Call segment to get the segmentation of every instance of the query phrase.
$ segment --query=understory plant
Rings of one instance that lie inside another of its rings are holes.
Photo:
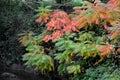
[[[50,10],[50,7],[46,7],[43,9],[39,8],[41,9],[37,10],[41,12],[39,12],[40,17],[36,19],[36,22],[39,23],[40,27],[44,27],[44,30],[38,35],[36,35],[32,33],[30,33],[21,38],[20,42],[26,47],[27,53],[23,56],[23,60],[26,61],[25,65],[35,67],[36,70],[41,70],[41,72],[53,71],[57,69],[58,73],[62,75],[65,74],[70,74],[74,75],[79,74],[85,71],[85,68],[90,67],[88,66],[96,65],[103,61],[105,58],[109,58],[114,54],[116,53],[115,49],[120,37],[120,1],[118,0],[110,0],[106,3],[103,3],[99,0],[95,0],[93,3],[85,1],[83,2],[87,5],[83,5],[78,7],[74,7],[74,11],[70,13],[68,13],[62,10]]]

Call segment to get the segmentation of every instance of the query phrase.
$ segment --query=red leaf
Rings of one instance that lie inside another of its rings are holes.
[[[71,26],[69,25],[68,25],[64,27],[63,30],[63,31],[67,31],[71,30]]]
[[[40,23],[42,19],[41,18],[40,16],[39,18],[35,20],[35,22]]]
[[[99,19],[96,19],[96,22],[94,23],[99,24]]]
[[[54,40],[57,38],[59,38],[63,36],[63,32],[58,30],[59,31],[54,31],[52,34],[52,35],[51,39]]]
[[[51,41],[51,39],[50,35],[46,35],[43,39],[44,42],[48,42],[50,39]]]
[[[108,7],[111,11],[112,10],[117,9],[117,8],[120,3],[119,4],[120,1],[118,0],[110,0],[106,3],[112,6]]]
[[[74,13],[80,13],[84,11],[81,9],[75,9]]]
[[[105,24],[104,23],[104,28],[107,29],[109,28],[109,26]]]
[[[115,50],[114,49],[113,46],[108,43],[105,44],[100,46],[99,45],[97,49],[100,51],[102,57],[103,56],[104,56],[111,53],[111,51]]]
[[[79,32],[79,29],[78,31],[74,25],[72,28],[72,31]]]

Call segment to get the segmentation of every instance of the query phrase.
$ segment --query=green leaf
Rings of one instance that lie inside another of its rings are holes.
[[[35,47],[34,49],[33,45],[30,45],[25,49],[30,52],[34,52],[35,51]]]
[[[66,72],[66,65],[62,64],[61,63],[58,67],[58,71],[60,75],[61,74],[65,72]]]
[[[65,41],[60,41],[55,44],[56,47],[60,47],[60,46],[64,45]]]
[[[78,65],[71,65],[67,67],[67,70],[69,74],[74,73],[75,74],[79,73],[80,69],[80,66]]]

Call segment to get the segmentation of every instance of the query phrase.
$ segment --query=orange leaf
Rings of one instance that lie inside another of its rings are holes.
[[[81,23],[78,27],[80,29],[86,26],[87,22],[85,21]]]
[[[102,57],[103,56],[104,56],[111,53],[112,50],[113,52],[113,48],[112,45],[111,45],[108,43],[104,44],[106,45],[102,45],[97,48],[100,52]]]
[[[106,15],[104,13],[100,13],[99,15],[101,19],[107,18],[106,17]]]

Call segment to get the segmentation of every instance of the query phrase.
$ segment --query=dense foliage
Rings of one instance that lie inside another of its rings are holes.
[[[82,2],[86,4],[78,7],[74,7],[74,11],[70,13],[68,13],[62,10],[50,10],[50,6],[46,6],[45,8],[39,7],[39,9],[38,9],[40,17],[36,19],[36,22],[40,24],[40,26],[45,26],[45,28],[41,34],[34,36],[34,34],[30,33],[22,38],[20,41],[25,46],[28,53],[27,53],[23,56],[23,60],[27,61],[25,65],[31,66],[35,66],[35,69],[38,70],[40,69],[43,72],[50,71],[54,71],[57,67],[57,70],[61,75],[66,74],[72,74],[74,75],[79,74],[85,71],[85,67],[86,68],[92,65],[96,65],[102,61],[106,58],[110,58],[112,54],[115,54],[115,47],[117,47],[116,42],[117,44],[120,36],[120,10],[120,1],[118,0],[110,0],[106,3],[103,3],[99,0],[95,0],[93,3],[89,2]],[[54,64],[58,64],[57,66]]]
[[[107,80],[108,78],[111,80],[119,80],[119,71],[116,65],[115,61],[120,59],[115,57],[115,56],[119,57],[118,52],[119,52],[120,30],[120,0],[86,0],[88,1],[80,0],[44,0],[32,1],[28,2],[24,0],[23,1],[17,0],[16,1],[12,0],[5,1],[3,0],[0,4],[3,6],[1,14],[0,12],[1,17],[0,24],[1,22],[0,33],[0,38],[1,36],[0,42],[1,52],[0,56],[1,60],[5,59],[3,63],[9,64],[13,62],[18,62],[21,56],[25,50],[20,46],[18,46],[18,41],[17,43],[18,35],[25,35],[20,38],[20,41],[25,48],[27,52],[24,54],[22,59],[27,63],[24,64],[30,67],[34,68],[42,73],[47,73],[52,72],[57,75],[59,74],[63,79],[66,75],[68,80],[96,80],[94,79],[103,80]],[[35,18],[30,18],[35,14],[33,13],[39,13],[33,17]],[[6,7],[11,6],[10,9]],[[36,24],[34,23],[33,19],[35,20]],[[21,32],[23,34],[18,34]],[[38,7],[38,9],[34,8]]]
[[[120,77],[119,71],[119,67],[118,69],[119,63],[117,67],[116,64],[117,63],[115,63],[113,58],[111,58],[106,60],[105,59],[104,63],[100,64],[100,65],[92,67],[90,67],[87,69],[86,70],[84,74],[76,74],[73,78],[73,76],[70,77],[74,80],[119,80],[119,75]]]
[[[33,32],[37,32],[38,28],[36,26],[34,22],[34,17],[33,19],[34,13],[34,11],[30,9],[25,5],[23,3],[21,0],[0,0],[0,62],[4,63],[5,64],[9,65],[13,63],[20,63],[21,61],[21,56],[25,53],[25,49],[21,46],[18,40],[19,36],[20,33],[22,32],[26,32],[26,33],[32,30]]]

